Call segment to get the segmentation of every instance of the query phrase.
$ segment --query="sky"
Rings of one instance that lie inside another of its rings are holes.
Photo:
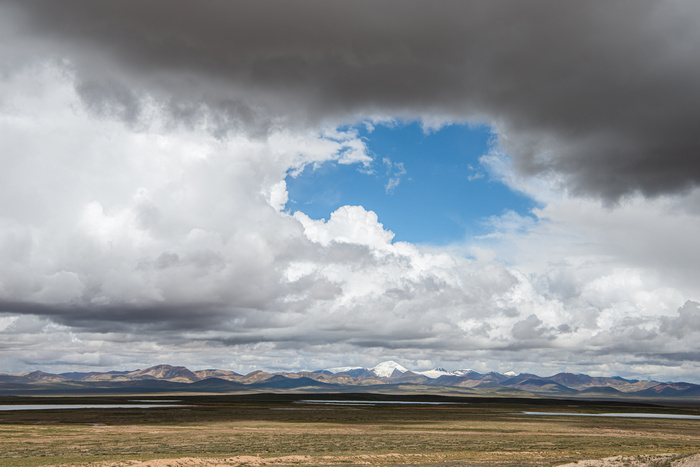
[[[360,205],[377,214],[385,228],[395,234],[393,240],[442,246],[461,241],[466,237],[489,233],[489,226],[484,225],[483,219],[511,210],[526,217],[536,202],[526,195],[515,191],[496,179],[486,176],[487,170],[478,160],[488,152],[492,134],[489,128],[472,128],[464,124],[456,124],[429,131],[416,121],[369,126],[361,125],[345,130],[357,133],[372,161],[365,164],[339,164],[333,161],[307,166],[301,173],[291,172],[285,179],[288,195],[286,209],[292,212],[300,211],[315,219],[328,219],[332,212],[345,205]]]
[[[0,0],[0,372],[133,370],[165,362],[197,369],[291,371],[346,366],[372,366],[389,359],[415,370],[434,368],[528,372],[546,375],[562,372],[700,382],[700,118],[699,5],[691,0],[586,2],[496,0],[487,2],[392,0],[379,2],[176,0]]]

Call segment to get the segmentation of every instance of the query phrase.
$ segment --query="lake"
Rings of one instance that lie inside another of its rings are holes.
[[[157,403],[159,404],[28,404],[0,405],[0,411],[42,410],[52,410],[61,409],[65,410],[74,409],[137,409],[162,408],[191,407],[187,405]]]
[[[327,405],[339,405],[362,406],[370,406],[382,404],[418,405],[439,405],[462,404],[464,403],[446,402],[411,401],[398,401],[388,400],[384,401],[362,400],[300,400],[293,403],[304,404]]]

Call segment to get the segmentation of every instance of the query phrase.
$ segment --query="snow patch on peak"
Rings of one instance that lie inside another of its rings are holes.
[[[397,363],[393,361],[386,361],[379,364],[369,370],[379,377],[391,377],[394,371],[398,371],[402,374],[410,370]]]
[[[511,370],[512,371],[508,371],[504,373],[503,374],[503,375],[511,377],[518,376],[516,375],[518,374]]]
[[[362,369],[364,368],[360,367],[355,366],[353,367],[338,367],[326,369],[324,370],[334,374],[346,372],[354,370]]]
[[[415,373],[428,377],[428,378],[435,379],[441,376],[448,375],[453,375],[454,373],[448,371],[443,368],[434,368],[436,369],[415,372]]]

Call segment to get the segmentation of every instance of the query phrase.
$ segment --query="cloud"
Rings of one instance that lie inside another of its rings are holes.
[[[327,246],[331,241],[364,245],[379,249],[389,246],[394,235],[392,232],[386,231],[378,221],[376,213],[366,210],[360,206],[343,206],[332,213],[328,222],[312,220],[302,212],[297,212],[293,215],[304,227],[306,236],[313,241]]]
[[[5,300],[86,306],[223,303],[232,300],[243,306],[257,306],[276,294],[278,267],[283,268],[286,242],[306,244],[299,222],[278,213],[287,195],[283,182],[287,171],[325,160],[340,160],[347,156],[345,148],[354,144],[350,136],[332,140],[311,132],[277,132],[264,139],[231,136],[224,141],[190,130],[153,127],[149,132],[133,131],[112,120],[93,119],[81,109],[69,77],[50,67],[21,71],[4,82],[6,91],[34,83],[34,94],[7,92],[2,115],[2,193],[0,225],[0,254],[4,260],[0,273],[0,290]],[[266,285],[251,287],[248,281]]]
[[[515,323],[512,328],[512,334],[514,338],[520,341],[526,341],[536,339],[546,338],[547,330],[542,326],[543,322],[536,315],[532,314],[526,318]]]
[[[3,48],[5,55],[65,59],[76,76],[76,90],[93,113],[120,117],[136,127],[149,120],[151,102],[180,124],[203,125],[219,136],[244,129],[258,135],[286,126],[304,127],[377,118],[399,118],[487,123],[495,129],[498,145],[511,156],[519,174],[559,177],[560,188],[577,195],[591,195],[613,201],[636,191],[649,196],[680,192],[698,184],[700,169],[695,157],[700,145],[694,123],[698,119],[700,71],[695,55],[700,39],[694,19],[698,13],[697,2],[677,0],[662,5],[653,1],[624,1],[613,4],[497,1],[484,4],[449,2],[436,9],[422,1],[333,3],[316,1],[235,4],[214,0],[193,3],[158,0],[139,2],[72,0],[59,4],[44,0],[3,2],[14,44]]]
[[[391,195],[400,183],[402,176],[406,175],[407,172],[403,163],[399,162],[392,162],[389,158],[385,157],[381,160],[386,167],[386,174],[389,178],[385,187],[385,192]]]
[[[661,331],[679,339],[686,337],[686,336],[700,333],[700,303],[692,301],[687,301],[682,307],[678,309],[678,317],[666,317],[662,320]]]
[[[554,265],[570,263],[570,267],[583,273],[597,267],[601,271],[627,268],[645,270],[649,277],[663,278],[690,297],[697,297],[696,283],[700,278],[698,247],[700,213],[694,212],[691,206],[698,202],[699,190],[693,190],[683,196],[662,196],[650,201],[640,196],[630,197],[613,207],[596,200],[569,197],[551,198],[540,208],[534,209],[531,216],[523,216],[510,212],[491,218],[485,223],[492,231],[474,242],[475,247],[499,252],[499,260],[519,266],[522,270],[544,272]]]

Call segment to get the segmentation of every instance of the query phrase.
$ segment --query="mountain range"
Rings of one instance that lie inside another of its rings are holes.
[[[546,377],[531,374],[501,373],[494,372],[482,373],[467,369],[450,371],[440,368],[424,371],[412,371],[393,361],[386,361],[371,368],[357,367],[344,367],[310,371],[270,373],[259,370],[243,375],[227,370],[212,369],[192,371],[182,366],[158,365],[143,370],[96,372],[75,372],[55,374],[38,371],[19,374],[0,374],[0,394],[142,393],[171,392],[221,393],[271,391],[340,392],[416,392],[475,395],[536,396],[586,398],[673,399],[700,399],[700,385],[681,382],[668,383],[646,380],[633,380],[620,377],[594,377],[583,374],[561,373]]]

